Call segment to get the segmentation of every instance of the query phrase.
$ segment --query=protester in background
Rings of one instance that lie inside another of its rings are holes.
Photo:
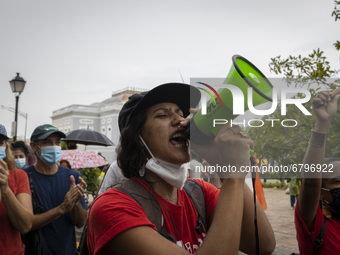
[[[102,171],[103,175],[104,176],[107,172],[110,166],[110,164],[106,164],[108,165],[105,165],[98,168]]]
[[[118,165],[116,159],[107,169],[107,170],[104,169],[102,170],[105,174],[100,187],[97,192],[96,197],[112,187],[117,184],[123,182],[123,181],[129,179],[125,177],[124,176],[121,170]],[[119,152],[120,145],[118,144],[115,149],[115,153],[117,157],[118,154],[118,150]]]
[[[6,130],[4,126],[0,124],[0,254],[14,254],[16,255],[24,253],[25,247],[21,239],[21,234],[25,234],[31,229],[33,218],[33,214],[30,189],[27,174],[23,171],[19,169],[15,169],[15,161],[11,151]]]
[[[289,183],[289,189],[290,199],[291,209],[294,210],[295,206],[295,202],[298,197],[300,189],[300,180],[296,178],[291,178],[290,182]]]
[[[119,254],[145,254],[149,255],[170,254],[207,254],[236,254],[239,249],[245,253],[255,253],[254,206],[251,192],[244,181],[244,176],[236,175],[240,178],[226,178],[220,191],[202,180],[195,180],[202,188],[206,205],[207,219],[209,230],[196,231],[197,223],[197,213],[188,194],[182,189],[187,179],[188,167],[190,159],[189,150],[190,143],[185,134],[185,128],[190,120],[183,118],[189,114],[190,85],[176,83],[161,85],[147,92],[132,95],[124,105],[119,115],[118,122],[121,133],[120,146],[117,161],[125,177],[133,180],[144,189],[151,193],[160,205],[164,219],[163,228],[172,240],[165,238],[157,232],[155,225],[151,223],[142,207],[130,196],[116,189],[110,189],[99,196],[93,203],[89,214],[87,238],[90,255]],[[194,147],[198,155],[202,155],[202,148],[206,153],[205,158],[212,164],[232,164],[240,167],[249,164],[249,148],[253,146],[253,142],[247,138],[242,138],[239,126],[224,125],[220,130],[215,143],[206,144],[204,148],[197,145]],[[271,254],[275,246],[275,238],[271,227],[259,203],[257,203],[257,217],[260,240],[260,254]]]
[[[107,165],[100,166],[98,167],[103,173],[107,173],[106,172],[110,166],[108,163]],[[102,157],[102,158],[106,160],[106,159],[102,154],[101,152],[98,152],[98,155]]]
[[[45,239],[50,255],[73,255],[76,249],[76,243],[75,230],[74,226],[81,227],[85,224],[87,217],[87,209],[83,195],[84,191],[87,186],[80,173],[74,170],[62,167],[57,165],[61,155],[61,138],[65,138],[65,134],[52,125],[46,124],[37,127],[32,134],[30,144],[37,157],[37,163],[23,170],[32,175],[33,185],[36,194],[42,207],[46,210],[40,214],[34,214],[32,230],[41,229],[43,236]],[[26,245],[26,254],[31,254],[32,242],[29,234],[24,236],[24,241]]]
[[[98,195],[102,194],[104,192],[116,184],[128,179],[129,178],[124,177],[124,176],[116,161],[114,161],[111,165],[107,171],[101,184],[101,186],[98,192]]]
[[[72,168],[69,161],[65,159],[64,159],[60,160],[60,161],[59,165],[66,168],[71,169],[72,169]]]
[[[27,158],[27,162],[28,166],[30,166],[36,163],[36,156],[31,154],[29,154]]]
[[[22,141],[16,141],[11,143],[11,146],[14,157],[15,158],[16,166],[17,169],[21,169],[25,168],[29,166],[28,161],[29,150],[26,144]]]
[[[337,105],[340,95],[332,97],[329,91],[322,91],[314,98],[312,103],[314,112],[317,118],[316,126],[312,129],[308,147],[304,157],[303,164],[302,180],[300,192],[295,209],[295,225],[297,233],[297,237],[300,253],[301,255],[314,254],[315,247],[314,242],[322,232],[321,230],[326,222],[324,236],[320,238],[322,243],[318,254],[340,254],[340,176],[340,159],[325,159],[325,151],[327,139],[327,135],[332,122],[337,114]],[[323,211],[327,211],[331,213],[328,218],[323,215]]]
[[[70,150],[76,150],[77,148],[76,142],[69,141],[68,143],[67,141],[67,149]]]

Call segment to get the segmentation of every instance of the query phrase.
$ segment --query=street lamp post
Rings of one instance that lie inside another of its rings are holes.
[[[15,130],[14,134],[13,141],[16,141],[17,137],[17,125],[18,107],[18,103],[20,94],[23,92],[26,82],[23,78],[19,76],[19,73],[17,73],[17,76],[10,81],[11,88],[13,93],[18,93],[16,94],[16,98],[15,117]]]
[[[25,130],[24,141],[26,141],[27,127],[27,125],[28,113],[24,113],[24,112],[18,110],[18,115],[19,115],[25,118]],[[9,111],[15,113],[15,108],[3,106],[4,105],[0,105],[1,109],[4,109]]]

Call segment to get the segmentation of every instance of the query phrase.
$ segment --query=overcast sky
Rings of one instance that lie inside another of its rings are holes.
[[[270,58],[280,55],[284,57],[301,54],[305,56],[318,47],[324,51],[333,69],[340,69],[339,53],[334,48],[333,43],[339,39],[340,22],[335,22],[331,16],[334,6],[334,0],[287,0],[283,1],[263,0],[255,1],[251,0],[235,1],[226,0],[166,1],[118,1],[108,0],[86,1],[50,1],[38,0],[26,1],[13,0],[0,2],[0,31],[1,37],[0,58],[0,105],[15,108],[15,97],[10,88],[9,81],[16,76],[17,71],[28,82],[19,100],[19,110],[28,114],[27,138],[37,125],[51,122],[52,111],[73,104],[89,104],[102,101],[111,96],[112,92],[128,86],[148,88],[171,81],[181,81],[180,70],[185,82],[189,83],[191,77],[226,77],[231,65],[231,57],[235,54],[239,54],[251,61],[269,78],[276,78],[275,74],[269,72]],[[5,125],[10,135],[14,113],[0,109],[0,123]],[[18,137],[25,134],[25,118],[19,117]]]

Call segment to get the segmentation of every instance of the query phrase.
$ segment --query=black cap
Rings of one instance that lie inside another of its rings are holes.
[[[184,116],[189,116],[189,107],[196,107],[200,99],[200,93],[198,89],[193,86],[187,84],[179,83],[169,83],[160,85],[149,91],[140,93],[141,94],[135,94],[129,97],[129,99],[124,105],[121,110],[119,114],[118,122],[120,131],[124,128],[128,126],[132,116],[143,110],[160,103],[167,102],[176,104],[183,112]]]
[[[54,133],[58,133],[59,134],[61,138],[65,138],[67,136],[62,132],[60,131],[55,127],[49,124],[45,124],[37,127],[33,132],[31,136],[31,141],[33,142],[47,138],[49,136]]]

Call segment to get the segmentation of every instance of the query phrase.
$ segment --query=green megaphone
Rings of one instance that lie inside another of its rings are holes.
[[[261,71],[249,61],[243,57],[235,54],[232,58],[233,64],[223,84],[227,84],[218,89],[216,96],[208,101],[206,105],[205,111],[202,111],[203,107],[194,115],[190,122],[190,126],[187,130],[187,136],[194,142],[198,144],[203,144],[209,140],[213,139],[217,134],[221,125],[215,125],[214,121],[217,119],[221,119],[229,121],[234,119],[249,109],[248,104],[248,88],[252,88],[252,94],[251,99],[253,107],[267,102],[272,101],[272,96],[273,86]]]

